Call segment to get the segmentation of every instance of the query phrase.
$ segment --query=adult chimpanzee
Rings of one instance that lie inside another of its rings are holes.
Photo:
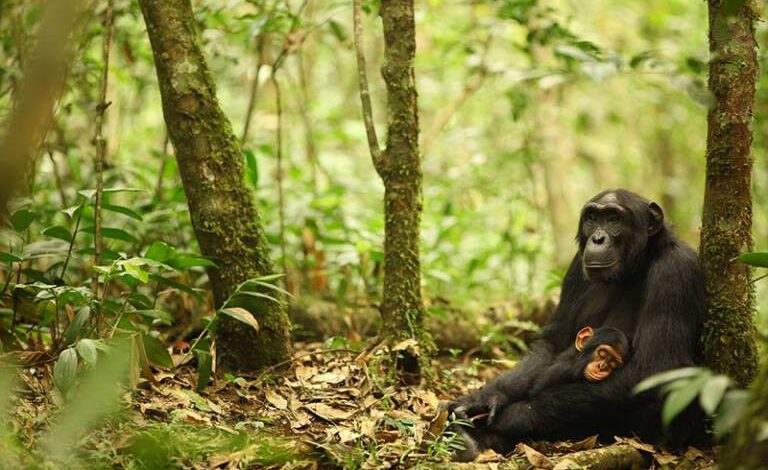
[[[622,366],[628,355],[630,348],[629,340],[623,332],[616,328],[604,327],[593,330],[590,326],[585,326],[577,333],[574,346],[559,354],[552,364],[535,380],[528,396],[537,396],[544,390],[555,386],[582,380],[593,382],[598,382],[607,378],[617,369]]]
[[[449,407],[459,418],[474,420],[474,427],[454,427],[466,443],[467,450],[456,456],[460,460],[472,459],[480,448],[491,448],[505,453],[522,439],[572,439],[598,433],[604,435],[636,433],[647,440],[656,441],[661,437],[660,400],[657,395],[633,396],[632,389],[639,381],[655,373],[694,364],[699,332],[706,306],[703,276],[696,254],[689,246],[677,239],[665,224],[662,210],[658,205],[626,190],[613,190],[599,193],[582,208],[578,231],[578,251],[564,278],[560,302],[550,322],[543,328],[540,338],[517,366],[491,381],[480,389],[451,403]],[[531,393],[537,380],[557,359],[561,353],[572,347],[577,332],[587,325],[597,328],[610,327],[618,329],[631,339],[632,357],[608,377],[598,382],[580,381],[557,384]]]

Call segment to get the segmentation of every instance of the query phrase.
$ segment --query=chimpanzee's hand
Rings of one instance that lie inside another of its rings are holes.
[[[448,411],[453,414],[458,419],[470,421],[483,420],[489,425],[493,424],[494,420],[498,413],[507,404],[508,398],[497,390],[481,389],[481,390],[461,398],[448,404]]]

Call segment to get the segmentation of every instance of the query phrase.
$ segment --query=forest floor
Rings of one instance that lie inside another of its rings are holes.
[[[693,469],[714,468],[715,452],[693,448],[674,454],[630,438],[617,438],[616,442],[598,444],[595,437],[576,442],[531,442],[520,444],[514,454],[506,457],[487,450],[472,464],[449,464],[453,443],[449,435],[439,433],[444,424],[437,419],[440,402],[468,392],[512,365],[509,361],[484,361],[445,357],[434,360],[434,373],[421,387],[398,387],[383,385],[387,382],[376,369],[376,352],[327,347],[322,343],[298,343],[292,361],[254,376],[222,375],[200,393],[195,390],[196,370],[188,365],[169,372],[154,373],[154,381],[142,381],[132,394],[126,394],[124,409],[105,426],[81,441],[80,458],[87,468],[355,468],[414,468],[563,469],[678,468]],[[42,394],[31,393],[15,407],[12,418],[31,447],[38,438],[44,417],[50,415],[51,402]],[[41,390],[49,387],[43,374],[25,377],[27,388]]]

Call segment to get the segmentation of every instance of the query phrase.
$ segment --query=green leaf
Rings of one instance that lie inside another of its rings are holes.
[[[126,274],[127,274],[139,281],[146,284],[149,280],[149,273],[142,268],[140,264],[127,263],[123,263],[122,266]]]
[[[717,437],[721,437],[730,432],[737,423],[743,413],[746,406],[749,402],[750,396],[748,391],[744,390],[732,390],[727,392],[715,416],[714,425],[714,432]]]
[[[211,352],[199,349],[195,349],[194,354],[197,360],[198,366],[198,382],[196,388],[198,392],[203,392],[212,374],[213,364]]]
[[[101,233],[102,231],[102,237],[107,238],[125,241],[131,243],[138,243],[139,239],[133,235],[121,229],[108,227],[103,227]]]
[[[720,404],[731,381],[726,375],[717,375],[708,379],[701,391],[700,402],[702,408],[707,414],[712,415]]]
[[[251,297],[260,299],[264,299],[280,304],[282,303],[277,299],[264,293],[247,291],[240,291],[242,292],[237,292],[232,295],[231,299],[234,299],[238,297]]]
[[[21,232],[27,229],[31,225],[35,218],[35,214],[30,210],[26,208],[21,208],[13,213],[11,217],[11,222],[14,228],[17,232]]]
[[[5,262],[10,264],[16,262],[20,262],[24,260],[24,258],[22,258],[13,254],[5,252],[0,252],[0,261]]]
[[[258,189],[259,170],[258,166],[258,162],[254,153],[250,148],[245,148],[243,151],[245,157],[246,163],[246,168],[249,179],[254,189]]]
[[[82,306],[77,312],[65,331],[63,336],[65,344],[69,345],[75,342],[83,327],[90,317],[90,307],[86,306]]]
[[[48,237],[62,240],[70,244],[72,240],[72,236],[70,232],[66,227],[60,226],[53,226],[45,228],[42,232],[42,234]]]
[[[186,269],[192,267],[216,267],[215,263],[203,257],[189,256],[180,255],[175,257],[171,259],[166,260],[166,264],[178,270]]]
[[[243,308],[239,307],[229,307],[225,308],[221,308],[220,312],[254,328],[257,333],[260,329],[259,325],[257,321],[249,311]]]
[[[650,390],[664,384],[681,379],[694,377],[703,374],[703,369],[696,367],[684,368],[676,369],[656,374],[642,381],[634,387],[633,392],[634,394],[638,394],[648,390]]]
[[[157,339],[148,335],[142,335],[144,347],[149,361],[153,364],[168,369],[173,368],[173,362],[170,355],[162,343]]]
[[[768,268],[768,252],[746,252],[748,253],[743,253],[736,258],[739,261],[746,264],[757,267]]]
[[[665,401],[662,411],[662,420],[664,427],[667,427],[675,417],[681,413],[697,396],[705,383],[706,378],[702,377],[698,377],[687,381],[686,385],[676,389],[669,393]]]
[[[166,325],[170,325],[173,323],[173,319],[170,313],[157,309],[142,309],[140,310],[136,310],[132,313],[134,313],[150,318],[159,320],[162,323]]]
[[[143,257],[150,259],[161,262],[164,262],[170,258],[174,256],[175,252],[176,251],[174,247],[162,241],[154,241],[146,251]]]
[[[54,383],[58,390],[65,396],[75,382],[77,372],[78,358],[76,351],[72,348],[66,348],[60,355],[54,366],[53,377]]]
[[[95,366],[98,359],[97,346],[97,341],[90,339],[84,338],[77,342],[75,346],[76,351],[83,360],[87,364],[92,367]]]
[[[62,210],[62,212],[68,216],[71,220],[73,218],[80,213],[83,207],[83,204],[79,204],[77,205],[71,206]]]
[[[105,203],[102,206],[103,209],[109,211],[122,214],[132,218],[140,221],[143,219],[142,215],[133,210],[127,207]]]

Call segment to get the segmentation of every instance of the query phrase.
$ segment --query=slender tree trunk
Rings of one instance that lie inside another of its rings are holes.
[[[414,0],[382,0],[380,13],[384,32],[384,62],[382,73],[387,90],[388,118],[387,142],[384,151],[380,151],[373,121],[361,37],[360,0],[355,0],[355,40],[358,56],[358,68],[364,117],[370,149],[376,171],[381,176],[385,189],[384,204],[385,208],[384,281],[381,309],[383,334],[400,346],[395,348],[398,373],[401,380],[407,383],[416,383],[420,380],[423,361],[433,349],[431,340],[424,330],[424,309],[421,294],[419,239],[419,229],[422,206],[422,174],[419,150],[419,128],[414,66],[415,46]]]
[[[191,220],[202,253],[214,261],[219,268],[208,269],[216,305],[220,306],[231,294],[237,285],[249,278],[272,273],[267,244],[251,195],[244,185],[242,155],[229,121],[219,106],[214,83],[202,51],[190,0],[139,0],[153,51],[162,99],[163,110],[170,139],[173,144],[189,206]],[[218,357],[223,367],[247,370],[253,370],[285,360],[290,352],[288,321],[283,306],[273,302],[266,301],[251,310],[260,325],[260,332],[229,317],[222,317],[217,333]]]
[[[385,253],[383,297],[381,306],[384,328],[398,338],[412,338],[419,339],[423,337],[424,311],[421,292],[419,229],[422,206],[422,171],[418,145],[419,141],[419,128],[414,66],[415,44],[414,0],[383,0],[380,11],[384,31],[385,61],[382,71],[387,90],[388,114],[388,130],[386,146],[378,169],[385,187]],[[413,374],[413,381],[418,381],[420,370],[414,357],[404,354],[404,372]]]
[[[752,248],[751,153],[752,132],[751,127],[757,67],[756,47],[754,24],[756,17],[752,0],[746,2],[718,0],[708,0],[709,18],[710,63],[709,88],[714,98],[708,117],[706,189],[704,202],[700,254],[706,277],[709,302],[709,312],[704,327],[702,342],[705,361],[713,370],[731,375],[741,386],[746,386],[753,378],[756,367],[755,329],[753,321],[753,292],[749,281],[750,271],[748,266],[734,261],[735,256]]]

